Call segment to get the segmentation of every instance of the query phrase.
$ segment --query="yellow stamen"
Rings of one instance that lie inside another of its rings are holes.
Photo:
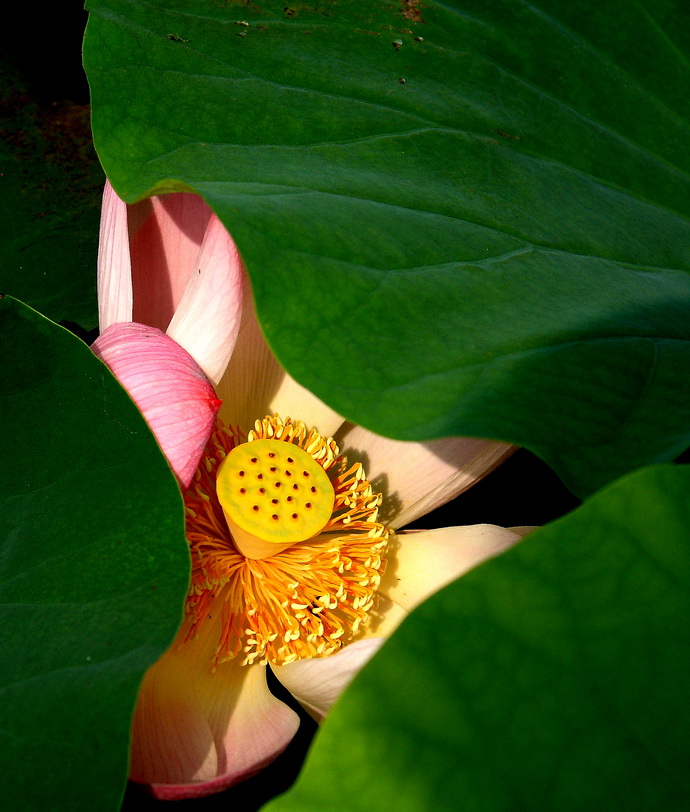
[[[267,662],[282,664],[309,657],[323,657],[335,652],[351,639],[373,608],[383,569],[385,552],[390,531],[376,520],[381,496],[374,494],[359,464],[349,467],[332,439],[307,430],[303,423],[273,416],[257,422],[244,443],[242,434],[220,425],[210,440],[192,486],[186,494],[187,536],[192,550],[193,574],[187,605],[193,635],[207,617],[222,611],[222,634],[217,646],[216,663],[239,656],[243,664]],[[269,488],[262,494],[263,482],[280,484],[278,491],[288,482],[301,485],[300,477],[310,485],[301,494],[300,510],[287,511],[288,502],[279,503],[281,510],[265,511],[264,523],[251,524],[255,507],[273,506]],[[239,549],[254,538],[266,546],[259,556]],[[239,482],[251,474],[264,477],[251,481],[252,490]],[[301,521],[301,511],[315,511]],[[280,458],[287,466],[272,465]],[[316,486],[318,498],[310,499]]]

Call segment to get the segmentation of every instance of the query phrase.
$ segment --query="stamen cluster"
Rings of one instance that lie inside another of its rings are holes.
[[[298,659],[328,656],[339,649],[355,635],[373,607],[384,564],[383,558],[391,530],[377,521],[381,495],[374,494],[359,463],[349,466],[334,440],[307,429],[302,421],[282,420],[278,415],[258,420],[245,439],[239,429],[233,430],[219,423],[208,444],[194,481],[185,496],[188,540],[192,551],[193,575],[186,609],[192,621],[190,634],[194,634],[207,617],[222,611],[222,634],[217,646],[216,663],[242,656],[242,664],[286,664]],[[333,513],[320,533],[266,558],[248,559],[236,549],[215,492],[216,472],[228,453],[240,442],[274,438],[291,443],[308,452],[327,472],[335,493]]]

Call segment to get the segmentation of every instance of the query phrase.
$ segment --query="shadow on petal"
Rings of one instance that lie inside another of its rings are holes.
[[[383,638],[372,638],[347,645],[339,652],[329,657],[300,660],[283,666],[272,666],[272,670],[278,679],[293,695],[314,719],[321,721],[356,674],[378,650],[384,641]]]
[[[453,499],[492,471],[514,452],[516,447],[505,443],[474,438],[458,437],[441,438],[420,443],[395,440],[383,437],[358,426],[346,424],[336,438],[350,461],[357,461],[362,464],[375,491],[380,491],[384,497],[380,515],[383,522],[397,529],[403,527]]]
[[[237,658],[213,667],[213,641],[217,639],[220,619],[203,627],[198,638],[185,642],[186,626],[180,631],[177,641],[147,673],[141,688],[132,728],[132,755],[130,777],[133,781],[149,785],[151,793],[160,799],[179,799],[212,794],[250,777],[275,759],[289,744],[299,725],[299,717],[271,693],[266,682],[266,666],[241,666]]]
[[[133,320],[151,325],[165,331],[181,299],[192,273],[196,271],[195,265],[205,232],[212,215],[210,208],[201,197],[187,192],[153,197],[127,207],[134,308]]]
[[[92,350],[108,367],[126,389],[147,421],[169,463],[183,487],[187,487],[192,480],[221,404],[209,381],[191,356],[173,340],[157,329],[131,322],[109,326],[92,346]]]

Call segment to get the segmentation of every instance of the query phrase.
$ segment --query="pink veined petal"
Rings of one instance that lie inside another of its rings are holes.
[[[356,674],[378,650],[384,641],[383,638],[371,638],[349,644],[337,653],[329,657],[299,660],[282,666],[270,666],[281,683],[291,692],[304,708],[317,721],[321,721]]]
[[[193,478],[205,445],[212,430],[220,402],[207,378],[189,354],[161,331],[146,325],[129,322],[110,326],[92,345],[93,352],[103,360],[127,390],[147,421],[183,488],[187,487]]]
[[[217,621],[202,625],[197,638],[184,642],[188,628],[184,625],[174,644],[146,673],[140,692],[132,726],[132,752],[130,778],[139,783],[148,784],[155,797],[168,800],[199,797],[217,792],[249,777],[263,768],[282,752],[293,737],[299,725],[299,719],[295,713],[271,694],[266,681],[266,666],[240,666],[238,658],[213,667],[214,641],[218,639],[222,610],[219,606],[216,615]]]
[[[493,441],[460,437],[445,438],[421,443],[398,441],[383,437],[358,426],[348,424],[336,438],[349,461],[360,461],[375,491],[382,491],[383,503],[380,513],[380,520],[397,529],[409,523],[451,500],[489,473],[515,450],[515,446]]]
[[[197,262],[205,232],[213,214],[203,199],[197,195],[189,193],[174,193],[150,198],[128,206],[127,210],[130,246],[133,295],[133,320],[166,330],[193,274],[198,271]]]
[[[242,307],[243,265],[235,243],[216,216],[211,215],[191,276],[166,333],[190,353],[214,384],[218,384],[227,366],[233,351],[240,325]]]
[[[255,421],[275,412],[282,416],[304,421],[308,428],[314,427],[326,436],[332,436],[342,423],[344,419],[292,379],[280,364],[266,342],[257,319],[250,282],[246,277],[244,285],[244,295],[241,325],[234,353],[218,389],[219,395],[223,401],[220,417],[229,425],[240,425],[246,432],[251,429]]]
[[[101,333],[112,324],[132,320],[133,297],[127,215],[127,205],[117,196],[109,182],[106,180],[103,197],[100,227],[97,273],[97,280],[99,315],[99,322]]]

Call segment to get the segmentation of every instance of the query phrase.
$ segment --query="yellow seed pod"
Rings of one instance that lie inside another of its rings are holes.
[[[331,518],[335,499],[334,489],[324,469],[310,454],[292,443],[273,439],[261,439],[237,445],[227,456],[219,468],[216,483],[217,495],[225,514],[243,530],[265,541],[283,545],[306,540],[318,534]]]

